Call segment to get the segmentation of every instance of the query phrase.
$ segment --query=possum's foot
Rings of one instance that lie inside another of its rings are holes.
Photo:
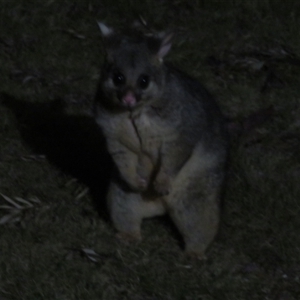
[[[200,261],[204,261],[207,260],[207,256],[202,252],[192,251],[185,251],[185,255],[189,258],[194,260],[196,259]]]
[[[117,239],[122,242],[126,244],[130,244],[140,242],[142,238],[140,233],[132,233],[124,232],[120,232],[116,234]]]

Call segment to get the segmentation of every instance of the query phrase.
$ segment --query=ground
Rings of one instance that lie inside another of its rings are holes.
[[[300,140],[300,81],[300,4],[296,1],[260,0],[212,1],[116,1],[0,0],[0,252],[0,300],[39,299],[80,299],[185,300],[264,299],[285,300],[300,299],[300,156],[299,152]],[[91,116],[92,105],[104,52],[96,21],[100,20],[119,29],[134,22],[140,16],[147,20],[150,26],[158,30],[169,30],[175,33],[173,47],[167,59],[201,81],[216,98],[228,120],[232,139],[231,156],[225,193],[220,233],[208,253],[206,261],[191,260],[184,256],[180,239],[169,220],[164,218],[148,220],[143,225],[143,242],[126,246],[116,239],[114,230],[106,215],[104,201],[110,162],[103,146],[103,139]]]

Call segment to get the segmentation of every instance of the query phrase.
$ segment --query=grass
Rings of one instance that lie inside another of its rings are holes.
[[[300,299],[300,214],[299,95],[300,61],[299,4],[295,1],[184,1],[145,1],[137,3],[133,1],[36,1],[0,0],[0,92],[5,93],[0,100],[0,300],[29,299],[131,299],[135,300],[178,299],[187,300]],[[104,195],[109,173],[109,160],[103,148],[103,140],[90,114],[103,54],[96,20],[102,20],[113,26],[120,27],[131,23],[140,14],[157,29],[171,28],[177,33],[169,59],[204,83],[216,97],[224,112],[238,130],[233,134],[230,167],[226,189],[223,220],[219,235],[209,252],[208,260],[203,262],[191,261],[184,257],[177,234],[166,219],[147,220],[143,225],[143,241],[135,245],[125,246],[117,240],[105,213]]]

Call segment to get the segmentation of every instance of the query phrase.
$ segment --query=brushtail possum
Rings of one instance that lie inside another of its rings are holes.
[[[100,22],[99,24],[106,50],[106,58],[102,68],[101,76],[95,100],[95,117],[105,136],[108,150],[114,162],[114,167],[107,196],[107,203],[112,221],[120,236],[129,239],[141,239],[141,223],[143,219],[168,213],[182,235],[185,243],[185,250],[188,255],[204,258],[205,252],[217,233],[220,216],[220,195],[225,174],[225,167],[228,147],[226,127],[221,112],[213,98],[198,81],[164,62],[165,57],[171,49],[172,37],[169,33],[145,34],[136,30],[125,33],[120,33]]]

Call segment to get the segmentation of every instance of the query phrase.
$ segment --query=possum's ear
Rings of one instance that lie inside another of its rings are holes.
[[[97,22],[101,33],[103,45],[107,56],[107,59],[112,59],[112,52],[114,48],[118,45],[119,41],[118,36],[115,32],[114,29],[107,26],[103,23],[101,22]]]
[[[172,44],[173,33],[160,33],[159,36],[161,42],[158,50],[157,55],[159,59],[159,60],[163,60],[163,58],[167,55],[171,48]]]
[[[101,22],[97,22],[103,38],[107,38],[112,36],[114,34],[114,30],[111,28],[107,26],[103,23]]]
[[[165,56],[167,55],[171,48],[172,44],[171,39],[172,41],[173,34],[171,33],[167,33],[161,32],[163,33],[155,34],[150,34],[146,35],[148,39],[148,47],[151,52],[155,58],[162,62]]]

